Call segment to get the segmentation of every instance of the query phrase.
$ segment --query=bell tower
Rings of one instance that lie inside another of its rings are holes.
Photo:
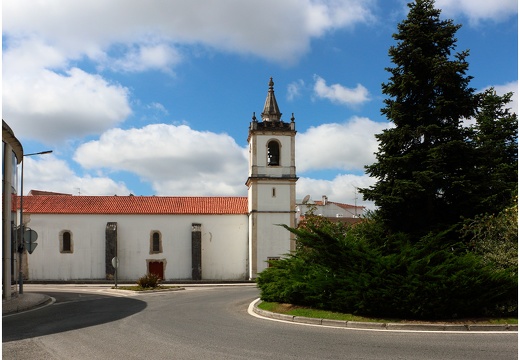
[[[268,266],[267,260],[282,257],[295,249],[294,237],[292,233],[277,224],[283,224],[295,227],[296,183],[297,179],[295,164],[295,120],[293,115],[289,124],[281,120],[281,116],[275,96],[273,79],[270,78],[268,91],[260,123],[254,113],[250,124],[248,137],[249,151],[249,172],[246,184],[248,189],[249,233],[249,277],[253,279]]]

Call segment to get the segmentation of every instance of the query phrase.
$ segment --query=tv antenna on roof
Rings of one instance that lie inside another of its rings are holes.
[[[303,204],[307,204],[308,200],[309,202],[310,196],[311,195],[307,195],[303,198],[302,202]]]
[[[354,200],[355,206],[354,204],[355,208],[355,217],[359,216],[357,214],[357,187],[355,185],[351,185],[354,187]]]

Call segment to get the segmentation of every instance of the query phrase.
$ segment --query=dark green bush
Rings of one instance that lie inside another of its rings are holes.
[[[159,286],[160,284],[160,280],[161,280],[157,275],[153,274],[150,273],[143,276],[137,280],[137,284],[142,288],[155,288]]]
[[[517,279],[512,269],[493,269],[482,261],[481,257],[469,251],[461,244],[447,245],[446,238],[453,239],[454,229],[435,235],[428,235],[417,241],[413,241],[405,234],[386,234],[377,222],[370,220],[352,227],[330,223],[323,219],[317,219],[306,223],[297,229],[287,229],[297,235],[297,251],[284,259],[275,262],[260,274],[257,280],[262,300],[309,306],[321,309],[378,317],[391,317],[425,319],[441,319],[461,317],[515,315],[517,310]]]

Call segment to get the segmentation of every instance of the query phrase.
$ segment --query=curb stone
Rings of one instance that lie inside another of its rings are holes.
[[[275,313],[258,308],[258,304],[262,301],[257,298],[253,303],[253,312],[263,317],[291,322],[315,325],[352,328],[353,329],[382,330],[431,331],[437,332],[444,331],[473,332],[518,332],[518,325],[516,324],[441,324],[418,324],[396,323],[384,323],[370,322],[348,321],[336,320],[312,318]]]
[[[51,297],[43,294],[31,293],[26,293],[22,294],[19,294],[11,299],[2,301],[2,316],[14,314],[38,308],[48,304],[54,300]]]

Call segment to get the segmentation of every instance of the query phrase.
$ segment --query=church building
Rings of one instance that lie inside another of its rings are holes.
[[[288,122],[284,122],[274,94],[274,84],[271,77],[263,111],[259,121],[254,114],[248,131],[249,157],[249,172],[243,176],[249,193],[247,197],[151,196],[77,196],[33,190],[23,201],[23,223],[38,234],[36,249],[23,262],[24,276],[29,280],[49,281],[54,280],[82,280],[111,279],[116,275],[113,258],[117,258],[117,277],[122,281],[134,281],[147,273],[155,273],[166,281],[183,280],[242,280],[253,279],[268,266],[267,260],[281,258],[295,248],[293,235],[279,224],[295,227],[296,221],[296,193],[295,140],[296,133],[294,114]]]

